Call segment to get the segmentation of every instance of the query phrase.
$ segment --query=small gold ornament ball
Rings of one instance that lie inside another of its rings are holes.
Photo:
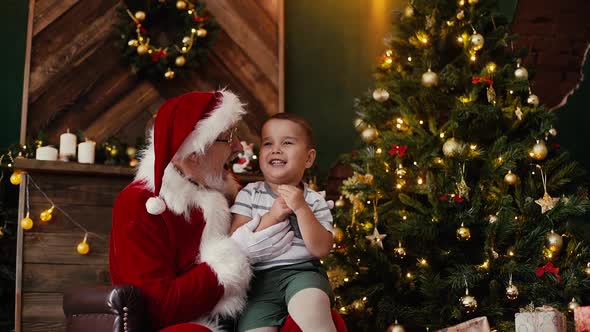
[[[398,258],[402,259],[406,256],[407,252],[406,253],[405,247],[404,249],[401,245],[401,243],[398,247],[394,248],[394,255]]]
[[[180,67],[184,66],[186,62],[186,58],[183,56],[178,56],[177,58],[176,56],[175,62],[176,66]]]
[[[429,68],[427,72],[425,72],[422,76],[421,82],[424,87],[433,87],[437,85],[439,81],[438,74],[434,72]]]
[[[527,99],[527,103],[532,105],[536,107],[537,106],[538,106],[540,102],[538,96],[534,94],[530,94]]]
[[[197,30],[197,36],[203,38],[206,36],[207,36],[207,30],[206,30],[202,28],[201,28]]]
[[[478,0],[468,0],[468,3],[474,5],[472,4],[476,4],[480,1]]]
[[[484,36],[478,33],[473,33],[470,38],[471,48],[476,51],[477,51],[483,48],[485,41]]]
[[[20,172],[15,171],[10,177],[10,180],[11,184],[16,185],[20,185],[22,181],[22,173]]]
[[[466,292],[466,295],[462,296],[460,299],[460,304],[465,312],[467,313],[471,313],[476,310],[478,305],[477,300]]]
[[[366,222],[362,225],[363,229],[367,232],[372,232],[373,228],[374,228],[372,223],[368,221]]]
[[[548,153],[548,149],[544,141],[542,140],[537,140],[536,144],[533,146],[532,151],[532,157],[537,160],[543,160],[547,157]]]
[[[568,311],[573,313],[575,310],[576,309],[580,307],[580,305],[576,300],[574,296],[571,301],[568,304]]]
[[[116,157],[118,154],[118,149],[114,147],[110,150],[110,154],[112,157]]]
[[[498,221],[498,216],[494,214],[490,215],[489,214],[488,219],[489,223],[494,223]]]
[[[185,36],[184,38],[183,36],[182,43],[184,44],[188,44],[190,42],[191,38],[187,36]]]
[[[343,208],[346,204],[346,202],[341,195],[337,201],[336,199],[335,206],[335,207],[339,208]]]
[[[26,217],[21,220],[21,227],[25,230],[30,230],[33,226],[34,225],[33,221],[29,216],[29,214],[27,214]]]
[[[139,163],[140,162],[136,159],[133,159],[129,161],[129,166],[132,167],[136,167]]]
[[[368,127],[361,132],[361,138],[365,143],[369,144],[373,142],[378,137],[378,133],[376,129],[372,127]]]
[[[511,283],[506,287],[506,296],[509,300],[513,300],[517,299],[518,295],[519,295],[519,291],[517,287]]]
[[[174,78],[175,74],[175,72],[169,69],[170,70],[167,70],[164,74],[165,79],[170,80]]]
[[[137,52],[139,55],[143,55],[147,53],[148,52],[148,48],[147,46],[142,44],[142,45],[137,46]]]
[[[408,18],[414,16],[414,7],[409,4],[405,6],[404,11],[404,16]]]
[[[184,1],[181,0],[176,2],[176,7],[178,10],[182,10],[186,9],[187,5],[188,4]]]
[[[588,278],[589,277],[590,279],[590,262],[589,262],[584,270],[584,271]]]
[[[550,128],[552,129],[548,129],[550,130],[548,131],[550,135],[555,136],[557,135],[557,130],[554,128]]]
[[[134,16],[137,20],[141,22],[142,21],[144,21],[146,17],[146,13],[142,11],[139,11],[135,12]]]
[[[510,171],[507,171],[509,172],[505,175],[504,180],[508,185],[515,185],[518,181],[518,176]]]
[[[77,252],[81,255],[85,255],[89,253],[90,248],[87,242],[85,240],[81,242],[77,245]]]
[[[130,146],[126,148],[126,153],[129,158],[135,158],[137,153],[137,149],[135,148],[136,147]]]
[[[519,80],[527,80],[528,78],[528,72],[526,68],[524,67],[518,67],[514,72],[515,78]]]
[[[368,126],[364,120],[360,118],[355,118],[353,121],[354,126],[357,131],[360,132],[364,131]]]
[[[450,138],[443,144],[442,148],[443,154],[448,157],[453,157],[460,153],[461,145],[459,141],[454,138]]]
[[[333,229],[334,233],[333,234],[335,242],[338,243],[342,242],[342,241],[344,238],[344,232],[340,227],[336,226],[335,225]]]
[[[389,325],[388,329],[387,327],[387,332],[405,332],[405,330],[403,326],[396,322],[393,324]]]
[[[131,47],[136,47],[140,44],[139,43],[136,39],[132,39],[128,41],[128,45]]]
[[[456,235],[458,240],[462,241],[466,241],[470,239],[471,235],[470,233],[470,229],[462,224],[456,231]]]
[[[389,98],[389,94],[385,89],[379,88],[373,91],[372,95],[374,99],[375,100],[379,102],[384,102],[388,100]]]
[[[555,233],[552,229],[546,236],[546,240],[545,242],[546,246],[551,252],[556,253],[560,252],[563,246],[563,237],[559,234]]]

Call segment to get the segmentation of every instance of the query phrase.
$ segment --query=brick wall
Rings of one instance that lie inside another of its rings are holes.
[[[517,9],[512,26],[512,31],[521,37],[515,42],[515,47],[523,47],[529,49],[529,56],[523,61],[529,72],[534,71],[536,75],[531,83],[533,92],[538,95],[543,103],[552,108],[558,105],[563,99],[578,83],[581,78],[580,72],[582,67],[586,50],[590,42],[590,0],[519,0]]]

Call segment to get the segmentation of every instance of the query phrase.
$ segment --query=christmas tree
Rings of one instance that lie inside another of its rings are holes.
[[[500,15],[492,0],[412,0],[398,17],[386,50],[375,71],[375,88],[356,101],[357,118],[353,121],[365,145],[345,158],[355,173],[343,183],[335,214],[335,249],[330,259],[324,261],[336,292],[339,311],[345,316],[352,331],[431,331],[479,316],[487,316],[493,328],[502,331],[514,330],[514,314],[532,302],[535,306],[550,305],[564,312],[580,304],[590,304],[590,248],[588,244],[590,223],[583,218],[590,205],[584,189],[585,173],[557,144],[554,113],[542,106],[534,92],[532,77],[520,60],[525,54],[512,47],[514,38],[508,31],[507,20]]]

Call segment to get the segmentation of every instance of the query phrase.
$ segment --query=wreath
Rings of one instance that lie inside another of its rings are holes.
[[[195,1],[183,0],[174,1],[162,0],[153,1],[146,0],[143,5],[133,9],[129,6],[122,5],[119,9],[118,19],[115,25],[115,29],[120,37],[119,45],[122,50],[122,55],[130,62],[132,70],[135,73],[171,80],[179,73],[190,68],[196,68],[206,61],[217,26],[216,22],[206,14],[204,5]]]

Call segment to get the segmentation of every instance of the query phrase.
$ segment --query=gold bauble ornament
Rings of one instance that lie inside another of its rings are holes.
[[[176,8],[179,10],[185,10],[187,7],[187,3],[184,1],[180,0],[176,2]]]
[[[438,85],[439,80],[438,75],[438,74],[434,72],[429,68],[428,71],[423,74],[421,80],[422,85],[429,88]]]
[[[137,47],[137,52],[139,55],[143,55],[147,53],[148,51],[148,47],[146,45],[142,44],[138,46]]]
[[[471,49],[477,51],[483,48],[485,41],[484,36],[478,33],[475,33],[471,35],[470,40]]]
[[[186,58],[183,56],[177,56],[175,60],[175,65],[179,67],[180,67],[184,66],[186,62]]]
[[[468,3],[474,5],[472,4],[476,4],[480,1],[478,0],[468,0]]]
[[[527,99],[527,103],[536,107],[537,106],[538,106],[540,102],[538,96],[534,94],[530,94]]]
[[[408,4],[409,5],[406,5],[403,12],[405,17],[409,18],[414,16],[414,9],[412,5]]]
[[[198,29],[196,33],[198,37],[204,38],[203,37],[207,36],[207,30],[202,28]]]
[[[514,300],[518,298],[519,292],[518,288],[510,282],[508,286],[506,288],[506,297],[510,300]]]
[[[170,69],[168,69],[164,74],[165,79],[170,80],[174,78],[175,74],[175,72]]]
[[[518,67],[514,72],[515,78],[519,80],[527,80],[528,78],[528,72],[526,68],[524,67]]]
[[[52,207],[48,209],[41,212],[40,215],[40,220],[44,222],[47,222],[51,220],[52,218],[52,213],[54,210],[54,206],[52,206]]]
[[[333,236],[336,243],[340,243],[344,238],[344,232],[340,227],[336,226],[334,226],[333,231]]]
[[[518,181],[518,175],[517,175],[509,170],[507,174],[505,175],[504,180],[508,185],[515,185]]]
[[[477,301],[473,296],[469,295],[469,291],[470,290],[466,289],[465,295],[460,298],[460,304],[465,312],[466,313],[471,313],[477,309],[477,305],[478,305]]]
[[[548,129],[550,130],[548,131],[550,135],[555,136],[557,135],[557,130],[554,128],[550,128],[552,129]]]
[[[489,214],[488,219],[489,223],[494,223],[498,221],[498,216],[494,214],[490,215]]]
[[[86,234],[82,242],[80,242],[77,246],[77,252],[81,255],[85,255],[89,253],[90,249],[90,248],[87,242],[87,236]]]
[[[388,100],[389,98],[389,94],[385,89],[379,88],[377,89],[375,89],[372,94],[373,99],[379,102],[384,102]]]
[[[337,201],[336,199],[335,206],[335,207],[339,208],[343,208],[346,204],[346,200],[344,199],[343,198],[342,194]]]
[[[357,132],[361,132],[367,128],[368,126],[366,122],[363,119],[359,118],[355,118],[353,121],[354,126],[357,131]]]
[[[135,11],[134,17],[139,21],[144,21],[146,17],[146,13],[142,11],[137,11],[136,13]]]
[[[116,157],[118,154],[118,149],[114,147],[110,150],[110,154],[112,157]]]
[[[405,330],[403,326],[399,324],[397,320],[392,324],[387,327],[387,332],[405,332]]]
[[[403,249],[401,242],[399,242],[398,247],[394,248],[393,252],[396,257],[402,259],[406,256],[407,252],[406,251],[404,247]]]
[[[140,44],[139,43],[136,39],[132,39],[128,41],[128,46],[132,47],[136,47]]]
[[[545,240],[545,244],[548,250],[552,251],[550,252],[556,253],[560,252],[563,246],[563,237],[559,234],[555,233],[552,229],[546,236]]]
[[[369,127],[367,128],[361,132],[361,138],[365,143],[369,144],[373,142],[378,136],[378,132],[375,128],[371,127]]]
[[[133,159],[129,161],[129,166],[132,167],[136,167],[139,163],[140,162],[136,159]]]
[[[584,270],[585,273],[588,278],[590,278],[590,262],[588,262],[586,268]]]
[[[531,155],[534,159],[539,160],[543,160],[547,157],[548,153],[548,149],[544,141],[545,140],[537,140],[531,151]]]
[[[20,185],[22,181],[22,172],[20,171],[14,171],[12,175],[10,176],[10,180],[11,184],[16,185]]]
[[[580,307],[580,305],[576,300],[574,296],[571,301],[568,304],[568,311],[573,313],[575,310],[576,309]]]
[[[467,227],[462,223],[460,227],[456,230],[456,235],[458,240],[462,241],[466,241],[470,239],[471,235],[470,233],[470,229]]]
[[[33,220],[29,217],[29,213],[28,212],[24,219],[22,219],[20,224],[23,229],[26,230],[30,230],[33,226],[34,225]]]
[[[134,147],[132,146],[128,146],[126,150],[126,155],[130,158],[135,158],[137,153],[137,149]]]
[[[443,144],[442,149],[442,151],[445,156],[449,157],[453,157],[460,153],[461,151],[461,143],[457,140],[454,138],[450,138]]]
[[[187,36],[185,36],[184,38],[183,36],[182,43],[185,44],[189,44],[191,40],[191,38]]]

